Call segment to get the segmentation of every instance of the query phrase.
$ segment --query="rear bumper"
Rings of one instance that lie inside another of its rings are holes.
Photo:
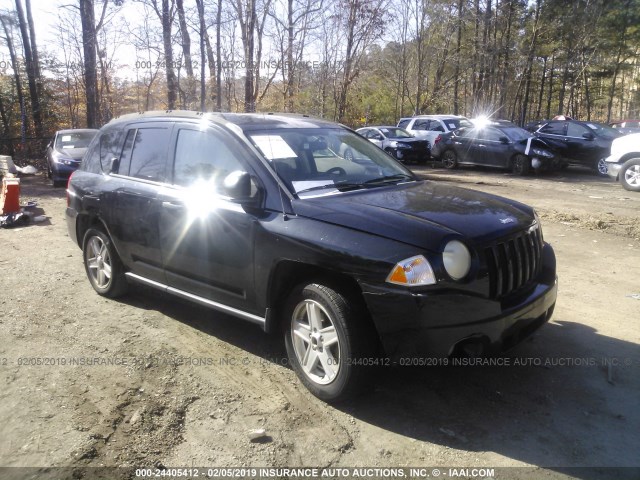
[[[470,344],[475,354],[484,356],[504,352],[521,342],[550,319],[555,306],[557,294],[557,279],[554,268],[546,268],[541,273],[535,284],[517,298],[508,301],[483,297],[463,292],[447,291],[432,291],[428,293],[416,293],[387,286],[363,286],[363,293],[382,342],[386,355],[394,360],[404,357],[446,357],[458,354]],[[555,267],[555,258],[551,264]]]
[[[67,226],[68,233],[70,238],[78,245],[80,245],[77,236],[77,230],[76,226],[78,213],[75,209],[67,207],[65,211],[65,218]]]

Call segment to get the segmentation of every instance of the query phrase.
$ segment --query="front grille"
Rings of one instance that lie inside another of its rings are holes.
[[[542,248],[543,243],[541,230],[537,224],[531,228],[503,242],[494,245],[485,249],[485,254],[490,281],[490,297],[495,298],[501,298],[526,286],[540,272]]]

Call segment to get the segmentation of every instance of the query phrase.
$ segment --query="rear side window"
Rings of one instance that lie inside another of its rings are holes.
[[[167,151],[170,139],[170,130],[167,128],[139,128],[136,133],[132,148],[129,172],[129,176],[163,183],[166,179],[166,167]]]
[[[187,186],[199,181],[213,181],[220,184],[228,174],[234,171],[246,171],[230,146],[220,134],[210,130],[206,131],[187,129],[181,129],[178,133],[176,145],[173,179],[175,185]]]
[[[398,124],[397,126],[400,128],[406,128],[410,122],[410,119],[401,119]]]
[[[80,169],[92,173],[101,173],[100,158],[100,144],[98,138],[94,138],[87,151],[82,162]]]
[[[550,134],[555,135],[564,135],[564,122],[551,122],[546,125],[540,129],[540,133]]]
[[[112,159],[119,158],[121,131],[112,129],[103,133],[100,137],[100,143],[99,147],[100,151],[100,161],[101,167],[104,172],[109,172],[110,170]]]

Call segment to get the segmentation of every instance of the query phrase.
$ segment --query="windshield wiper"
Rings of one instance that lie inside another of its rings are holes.
[[[361,188],[366,188],[366,185],[364,183],[344,182],[339,183],[329,183],[322,185],[318,185],[301,190],[296,192],[296,194],[306,193],[307,192],[321,190],[331,188],[341,191],[345,191],[350,190]]]
[[[363,183],[366,185],[373,185],[389,183],[396,181],[406,180],[413,181],[416,179],[410,175],[404,174],[393,174],[395,175],[390,175],[368,180]]]
[[[348,182],[328,183],[326,184],[313,186],[296,192],[296,194],[307,193],[307,192],[333,188],[339,191],[346,191],[365,188],[372,188],[385,185],[385,184],[401,180],[414,180],[414,178],[406,174],[396,174],[394,175],[390,175],[364,181],[365,182]]]

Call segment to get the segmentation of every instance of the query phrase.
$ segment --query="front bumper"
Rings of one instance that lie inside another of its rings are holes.
[[[78,169],[80,162],[75,162],[69,165],[64,164],[55,162],[51,162],[51,171],[53,180],[57,181],[64,180],[68,180],[72,173]]]
[[[609,162],[605,160],[606,161],[607,169],[607,173],[612,179],[617,180],[621,169],[622,165],[618,163]]]
[[[429,150],[423,149],[394,149],[392,155],[397,159],[402,162],[414,162],[421,163],[425,162],[430,158],[430,154]]]
[[[442,291],[434,290],[427,293],[416,293],[387,286],[363,285],[363,293],[380,337],[386,355],[393,360],[404,357],[447,357],[458,354],[470,345],[475,354],[483,356],[497,354],[508,350],[526,338],[551,318],[557,298],[557,279],[554,268],[545,268],[541,273],[535,284],[529,287],[525,293],[509,300],[493,299],[465,292],[448,290]]]

